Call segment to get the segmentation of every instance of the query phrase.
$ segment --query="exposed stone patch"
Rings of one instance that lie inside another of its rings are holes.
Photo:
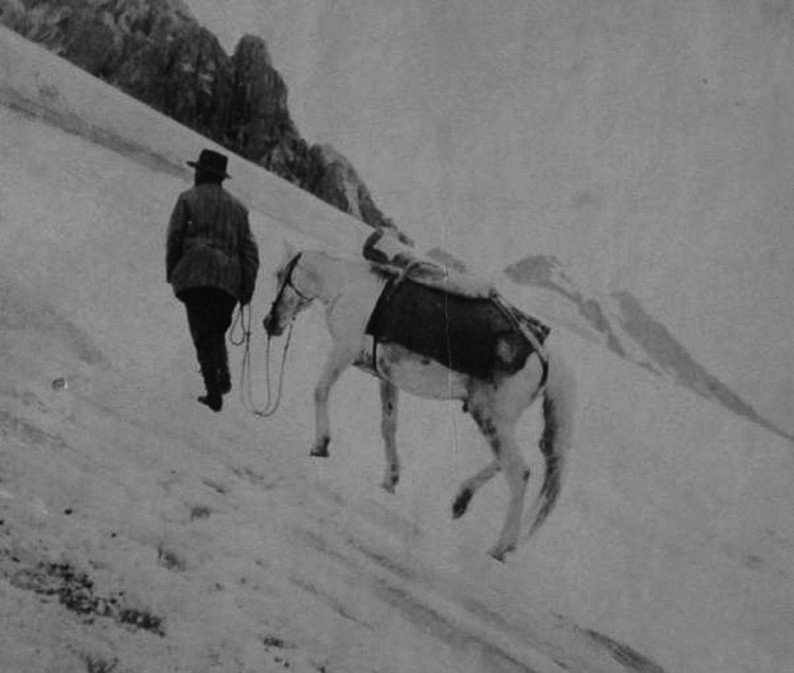
[[[87,573],[77,570],[68,562],[57,563],[42,561],[27,566],[21,555],[17,555],[7,550],[0,550],[0,576],[5,576],[13,587],[24,590],[30,591],[40,596],[56,598],[60,605],[90,624],[98,617],[108,618],[126,627],[150,632],[161,637],[165,636],[164,619],[150,611],[127,605],[125,592],[120,591],[105,595],[98,593],[92,580]]]
[[[162,566],[169,570],[177,572],[184,572],[187,568],[187,563],[181,555],[173,550],[163,546],[158,546],[158,563]]]
[[[635,671],[638,673],[664,673],[664,669],[657,664],[634,649],[619,642],[601,633],[589,629],[584,632],[597,643],[607,649],[614,659],[629,670]]]
[[[204,519],[208,519],[211,515],[211,511],[209,507],[202,505],[196,505],[191,507],[190,512],[190,520],[192,521]]]

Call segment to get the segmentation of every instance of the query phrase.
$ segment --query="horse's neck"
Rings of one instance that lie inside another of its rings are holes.
[[[350,289],[352,284],[357,284],[367,280],[368,273],[365,265],[334,257],[323,252],[306,253],[306,265],[308,272],[308,279],[312,286],[311,292],[321,302],[327,304],[333,301],[346,290]]]

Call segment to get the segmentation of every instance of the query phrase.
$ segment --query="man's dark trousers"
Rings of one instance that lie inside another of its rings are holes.
[[[236,298],[220,288],[212,287],[185,288],[177,297],[185,304],[190,331],[196,350],[207,392],[207,397],[199,399],[216,412],[222,407],[222,395],[229,392],[231,388],[231,382],[225,338],[231,324],[233,312],[237,302]]]

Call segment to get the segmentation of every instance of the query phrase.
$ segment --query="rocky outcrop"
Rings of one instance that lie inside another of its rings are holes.
[[[0,0],[0,23],[9,26],[21,26],[24,21],[26,11],[20,0]]]
[[[232,55],[227,55],[215,36],[198,24],[181,0],[0,0],[0,22],[31,40],[40,43],[80,67],[229,149],[374,227],[397,229],[375,204],[368,189],[348,160],[328,145],[311,147],[301,136],[288,110],[288,89],[280,74],[274,68],[264,40],[254,36],[243,36]]]
[[[0,0],[9,6],[17,5],[0,19],[8,26],[29,39],[43,45],[76,65],[214,140],[226,145],[231,105],[232,81],[231,62],[217,39],[194,20],[186,6],[179,0]]]
[[[325,201],[334,206],[375,227],[396,228],[393,222],[382,213],[375,203],[368,189],[350,162],[342,155],[328,145],[314,145],[310,151],[310,164],[316,167],[309,189]]]
[[[273,69],[265,41],[249,35],[241,39],[231,59],[233,78],[232,112],[230,120],[230,127],[234,136],[232,140],[235,149],[242,155],[255,162],[265,160],[268,154],[280,143],[300,139],[299,134],[290,117],[287,104],[287,87],[278,72]]]
[[[232,111],[229,128],[231,135],[230,149],[302,188],[310,191],[320,167],[312,164],[309,145],[301,136],[291,118],[288,107],[288,90],[280,74],[273,68],[268,50],[262,38],[246,34],[239,42],[232,57],[233,84]]]

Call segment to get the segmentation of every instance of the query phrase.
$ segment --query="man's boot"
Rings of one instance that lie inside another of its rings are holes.
[[[198,401],[207,406],[212,410],[216,412],[220,411],[222,407],[222,396],[218,379],[218,372],[217,359],[213,351],[214,349],[210,347],[197,349],[199,362],[207,393],[207,394],[198,397]]]

